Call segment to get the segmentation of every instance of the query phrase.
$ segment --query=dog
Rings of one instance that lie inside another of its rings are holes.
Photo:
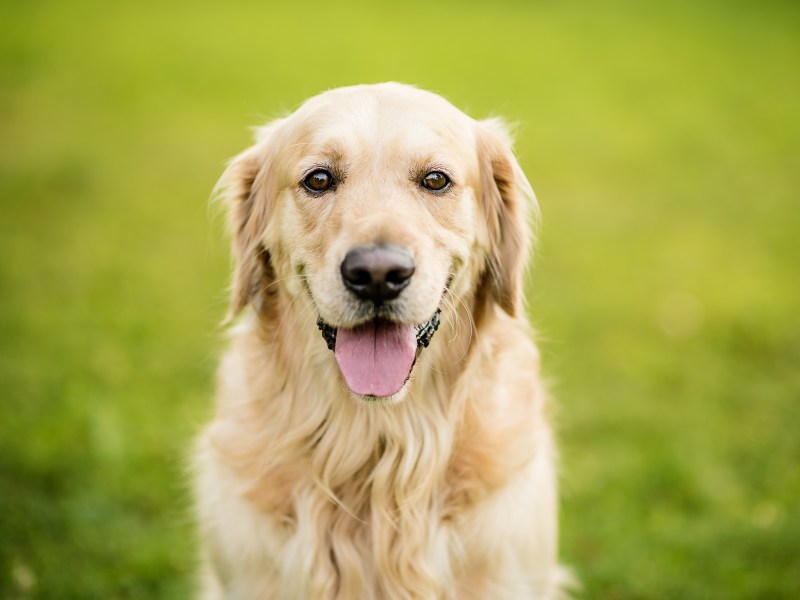
[[[512,152],[506,126],[499,119],[473,120],[440,96],[400,83],[335,88],[310,99],[293,113],[258,129],[255,144],[230,162],[219,183],[219,194],[228,205],[234,260],[230,309],[230,343],[219,368],[216,413],[195,446],[196,500],[204,567],[201,596],[207,599],[549,599],[560,597],[561,570],[557,562],[557,502],[554,445],[535,347],[523,309],[523,281],[536,205],[534,194]]]

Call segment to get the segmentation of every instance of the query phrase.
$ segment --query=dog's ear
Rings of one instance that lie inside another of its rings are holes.
[[[489,251],[484,280],[497,304],[511,316],[517,316],[522,308],[523,280],[532,233],[531,216],[538,213],[535,197],[531,187],[511,150],[511,141],[507,126],[499,119],[489,119],[478,123],[477,143],[481,182],[480,191],[480,201],[487,223]]]
[[[229,322],[250,302],[260,298],[269,288],[270,283],[275,279],[268,249],[264,246],[264,238],[275,203],[275,191],[273,151],[275,133],[279,125],[279,121],[258,129],[255,144],[231,160],[216,186],[215,192],[227,205],[229,225],[232,237],[232,249],[234,265],[230,305],[225,322]]]

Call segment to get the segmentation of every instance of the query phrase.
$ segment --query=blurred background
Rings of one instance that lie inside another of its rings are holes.
[[[196,556],[185,462],[193,435],[211,412],[213,373],[221,347],[229,264],[224,218],[208,205],[209,194],[227,159],[250,144],[249,127],[285,113],[309,96],[338,85],[399,79],[436,91],[475,117],[502,115],[519,124],[517,151],[542,206],[543,224],[527,291],[554,396],[562,456],[562,556],[584,582],[582,597],[602,599],[800,599],[800,160],[800,6],[796,2],[476,1],[382,3],[122,2],[28,0],[0,4],[0,579],[1,598],[178,599],[190,596]]]

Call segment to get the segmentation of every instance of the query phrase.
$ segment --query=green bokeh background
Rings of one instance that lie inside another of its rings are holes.
[[[0,598],[186,598],[192,593],[195,558],[185,459],[194,432],[210,414],[213,373],[221,346],[229,260],[222,216],[208,207],[208,196],[227,159],[250,143],[248,127],[290,110],[310,95],[337,85],[398,79],[437,91],[474,116],[502,115],[519,124],[517,151],[539,197],[544,221],[527,292],[555,397],[562,458],[562,556],[583,581],[583,597],[602,599],[800,599],[800,254],[800,6],[795,2],[485,2],[404,3],[118,2],[33,0],[0,4],[0,571]]]

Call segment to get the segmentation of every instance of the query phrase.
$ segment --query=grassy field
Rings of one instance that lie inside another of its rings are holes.
[[[557,405],[563,472],[562,555],[581,578],[586,599],[800,599],[800,89],[800,12],[796,3],[671,2],[477,2],[365,4],[306,2],[299,9],[252,2],[32,2],[0,4],[0,598],[178,599],[191,595],[195,551],[184,465],[192,435],[209,414],[229,261],[221,217],[208,208],[207,197],[226,160],[249,142],[247,127],[284,112],[319,90],[348,83],[401,80],[438,91],[475,116],[501,114],[519,123],[518,152],[542,204],[543,228],[528,291]]]

